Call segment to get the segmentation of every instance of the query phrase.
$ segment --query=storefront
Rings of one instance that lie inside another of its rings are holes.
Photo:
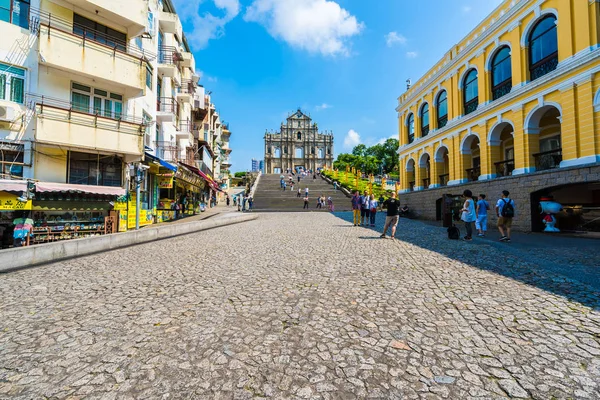
[[[14,220],[23,216],[24,213],[27,217],[31,214],[32,204],[32,200],[23,201],[22,194],[27,192],[27,181],[15,180],[0,180],[0,249],[12,246],[13,242],[13,236]]]
[[[157,213],[157,220],[164,221],[171,220],[189,215],[194,215],[201,212],[200,205],[200,199],[204,184],[200,176],[183,163],[179,163],[176,172],[163,176],[159,183],[159,197]]]

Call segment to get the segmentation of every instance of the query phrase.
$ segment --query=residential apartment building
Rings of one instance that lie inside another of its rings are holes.
[[[71,211],[85,209],[82,196],[91,196],[97,202],[94,213],[120,211],[120,218],[131,228],[131,210],[137,181],[141,182],[140,193],[144,224],[174,218],[174,204],[184,197],[191,213],[199,210],[199,204],[220,191],[213,168],[208,174],[202,174],[194,121],[209,114],[204,88],[200,85],[194,58],[171,0],[135,0],[125,1],[88,0],[5,0],[0,3],[0,31],[3,37],[0,47],[0,179],[27,179],[40,183],[31,210],[40,211],[49,208],[35,202],[70,199]],[[54,206],[59,212],[69,210]],[[67,193],[81,193],[79,197]]]
[[[600,3],[593,1],[565,0],[506,0],[468,35],[446,53],[442,59],[400,97],[398,106],[402,199],[417,212],[430,219],[441,219],[448,213],[449,193],[460,194],[467,187],[475,193],[487,193],[493,201],[503,189],[512,192],[517,199],[517,227],[524,230],[539,230],[543,225],[537,209],[540,197],[553,195],[570,212],[559,219],[565,229],[580,229],[587,211],[599,205],[600,119]]]

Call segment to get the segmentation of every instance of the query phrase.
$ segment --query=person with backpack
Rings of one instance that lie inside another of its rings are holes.
[[[472,235],[473,228],[472,224],[477,220],[474,201],[472,197],[472,193],[469,189],[463,191],[463,197],[465,198],[465,202],[462,209],[460,210],[462,214],[461,217],[462,221],[465,223],[466,235],[464,238],[465,241],[472,241]]]
[[[476,222],[476,228],[478,231],[478,237],[485,237],[487,230],[487,213],[489,209],[489,203],[485,200],[486,196],[485,194],[480,194],[476,206],[476,213],[477,217]]]
[[[515,205],[514,200],[509,198],[509,191],[505,190],[502,193],[502,197],[498,201],[495,208],[498,219],[497,226],[501,235],[500,241],[506,242],[510,242],[511,231],[512,221],[515,215]]]

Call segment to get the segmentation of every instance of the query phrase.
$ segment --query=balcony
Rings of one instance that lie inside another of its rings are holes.
[[[555,70],[558,66],[559,61],[558,57],[558,53],[556,52],[538,62],[530,67],[530,80],[533,81]]]
[[[443,174],[439,175],[440,186],[447,186],[449,181],[449,174]]]
[[[144,150],[144,123],[143,119],[109,112],[104,113],[96,112],[92,109],[85,109],[63,100],[32,94],[27,94],[27,103],[34,108],[37,116],[35,136],[36,142],[49,144],[74,149],[85,149],[122,154],[142,155]]]
[[[32,10],[32,19],[40,17],[39,55],[40,64],[65,72],[69,77],[78,76],[93,79],[103,87],[112,88],[116,87],[128,97],[141,95],[145,89],[145,61],[155,56],[147,52],[143,52],[136,47],[120,41],[102,33],[77,26],[78,35],[74,33],[73,23],[43,12],[35,11],[37,15]]]
[[[492,88],[492,100],[496,100],[510,93],[512,89],[512,79],[508,79],[508,80]]]
[[[180,148],[175,142],[163,141],[155,141],[156,156],[168,162],[176,163],[176,162],[180,161]]]
[[[533,155],[535,162],[536,170],[539,171],[547,170],[557,168],[559,167],[562,160],[562,149],[553,149],[555,150],[546,151],[534,154]]]
[[[196,90],[196,84],[194,81],[190,80],[183,80],[177,94],[177,99],[186,102],[191,102],[193,98],[194,94]]]
[[[158,14],[159,25],[163,33],[167,33],[176,34],[180,38],[182,38],[182,25],[180,20],[177,14],[165,11],[160,11]]]
[[[174,121],[179,114],[180,107],[178,102],[174,98],[170,97],[158,97],[157,100],[157,120],[170,122]]]
[[[176,135],[179,137],[185,138],[189,138],[190,134],[192,134],[192,129],[193,127],[191,121],[181,121],[177,127],[177,131]]]
[[[441,129],[445,127],[447,125],[448,121],[448,116],[446,115],[441,117],[438,120],[438,125],[437,129]]]
[[[143,33],[148,22],[148,6],[141,1],[127,1],[87,0],[65,0],[68,2],[92,14],[97,15],[118,25],[126,27],[129,36],[136,36]]]
[[[467,179],[470,182],[478,181],[479,177],[481,174],[481,172],[480,167],[474,167],[472,168],[466,169]]]
[[[496,176],[498,177],[502,177],[511,176],[515,168],[515,160],[513,159],[509,159],[511,160],[506,160],[494,163],[496,170]]]
[[[175,78],[179,81],[181,80],[177,63],[181,61],[182,56],[180,51],[176,47],[170,46],[163,46],[158,49],[158,71],[159,75],[163,75],[166,77]]]
[[[426,178],[422,180],[423,186],[424,189],[428,189],[430,185],[431,181],[430,178]]]
[[[417,182],[413,181],[410,181],[409,184],[409,191],[412,192],[415,190],[415,183]]]
[[[182,56],[180,64],[183,67],[191,68],[195,65],[194,58],[193,54],[189,52],[183,51],[181,54]]]

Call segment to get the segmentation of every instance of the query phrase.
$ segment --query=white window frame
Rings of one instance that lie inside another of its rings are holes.
[[[89,103],[87,112],[91,114],[95,114],[97,109],[95,103],[95,99],[101,99],[100,106],[98,115],[107,118],[116,119],[120,119],[121,117],[126,115],[124,96],[121,94],[111,92],[107,90],[79,83],[73,81],[71,84],[71,103],[72,101],[72,93],[78,93],[89,97]],[[89,88],[89,92],[74,87],[75,84],[84,87]],[[115,107],[116,103],[121,105],[121,111],[117,112]],[[110,104],[110,110],[107,112],[106,108],[107,104]],[[106,92],[106,95],[97,92],[99,91]],[[115,98],[120,96],[120,99]]]
[[[11,101],[15,102],[19,104],[23,104],[24,102],[26,87],[26,69],[1,63],[0,64],[0,75],[5,77],[4,88],[4,96],[0,98],[0,100],[4,100]],[[21,79],[23,82],[23,99],[20,101],[16,101],[11,97],[12,91],[12,79]]]

